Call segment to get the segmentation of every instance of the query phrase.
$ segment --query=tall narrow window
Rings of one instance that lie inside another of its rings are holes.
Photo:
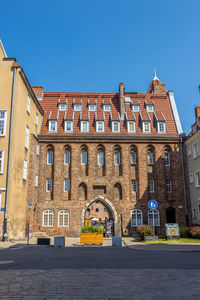
[[[5,151],[4,150],[0,150],[0,174],[3,174],[4,164],[4,153]]]
[[[87,163],[87,152],[86,151],[82,151],[81,154],[81,164],[86,165]]]
[[[69,178],[65,178],[64,181],[64,191],[70,191],[70,179]]]
[[[48,192],[52,192],[52,178],[47,178],[46,181],[46,191]]]
[[[64,160],[65,165],[66,164],[70,164],[70,152],[69,151],[65,151]]]
[[[47,164],[53,164],[53,151],[48,150],[47,155]]]
[[[165,166],[170,166],[170,153],[167,149],[165,152]]]
[[[7,111],[0,111],[0,136],[5,136],[6,134],[6,127],[7,115]]]
[[[38,174],[36,174],[35,177],[35,187],[38,187]]]
[[[61,210],[60,212],[59,210],[58,217],[58,226],[61,227],[69,227],[69,212],[66,210]]]
[[[99,151],[97,155],[98,161],[98,165],[103,165],[104,163],[104,156],[102,151]]]
[[[148,225],[153,226],[160,226],[160,216],[159,211],[155,209],[156,210],[152,210],[148,211]]]
[[[114,152],[114,165],[120,165],[120,152]]]
[[[25,133],[25,148],[28,149],[29,141],[29,128],[26,124]]]
[[[142,215],[142,211],[138,209],[136,209],[132,211],[131,214],[131,227],[135,227],[140,226],[143,224]]]
[[[39,144],[36,144],[36,155],[39,156]]]
[[[147,153],[148,157],[148,165],[153,165],[154,161],[153,160],[153,152],[152,151],[148,151],[148,155]]]
[[[53,120],[49,120],[49,132],[56,132],[57,130],[57,121]]]
[[[172,184],[171,180],[167,180],[166,183],[166,189],[168,193],[171,193],[172,191]]]
[[[27,99],[27,111],[29,115],[30,113],[30,94],[28,94]]]
[[[130,154],[130,161],[131,165],[136,165],[136,152],[135,151],[131,151]]]
[[[46,210],[44,211],[43,212],[43,227],[52,227],[53,225],[54,214],[52,210]]]
[[[133,179],[131,182],[132,192],[135,193],[137,192],[137,183],[136,179]]]
[[[151,179],[149,181],[149,193],[154,193],[154,181],[155,180]]]
[[[27,178],[27,160],[24,159],[23,172],[23,179],[26,180]]]
[[[36,111],[35,120],[35,125],[38,126],[38,113]]]

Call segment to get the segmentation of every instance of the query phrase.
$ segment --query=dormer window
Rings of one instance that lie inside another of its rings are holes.
[[[65,121],[65,132],[73,132],[73,121]]]
[[[160,133],[165,133],[166,132],[165,129],[165,122],[158,122],[157,129],[159,134]]]
[[[146,107],[148,112],[154,112],[154,106],[152,105],[147,105]]]
[[[96,132],[104,132],[104,121],[97,121],[96,124]]]
[[[132,110],[135,112],[139,112],[140,110],[140,109],[139,105],[133,105]]]
[[[74,104],[73,109],[74,107],[74,111],[81,111],[81,104]]]
[[[57,132],[57,121],[53,120],[49,120],[49,132]]]
[[[89,132],[89,122],[87,121],[81,121],[81,132]]]
[[[58,110],[61,111],[66,111],[67,109],[67,105],[65,104],[59,104],[58,106]]]
[[[151,131],[150,122],[147,122],[143,121],[143,133],[150,133]]]
[[[129,134],[130,133],[132,133],[136,132],[135,125],[135,121],[128,121],[127,123],[128,127],[127,125],[128,129]]]
[[[118,121],[112,121],[112,132],[119,133],[120,131],[120,122]]]
[[[89,111],[96,111],[96,105],[94,105],[90,104],[88,108],[89,108]]]
[[[110,105],[103,105],[103,110],[107,112],[110,111]]]

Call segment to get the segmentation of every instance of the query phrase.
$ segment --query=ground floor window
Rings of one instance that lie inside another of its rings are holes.
[[[149,210],[148,213],[148,225],[153,226],[160,226],[160,218],[159,211],[155,209],[156,210]]]
[[[136,209],[132,211],[131,214],[131,227],[136,227],[142,225],[143,221],[142,220],[142,211],[138,209]]]
[[[53,225],[54,214],[52,210],[48,209],[48,210],[43,211],[43,227],[52,227]]]
[[[58,226],[61,227],[69,227],[69,212],[66,210],[62,210],[58,212]]]

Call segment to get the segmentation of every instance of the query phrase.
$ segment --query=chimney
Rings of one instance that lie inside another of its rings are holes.
[[[123,121],[124,118],[125,111],[124,104],[124,86],[122,81],[119,86],[119,93],[120,109],[120,116]]]
[[[195,109],[195,116],[196,118],[200,118],[200,106],[196,106]]]
[[[32,88],[34,92],[36,97],[37,97],[38,101],[42,101],[43,99],[43,87],[41,86],[32,86]]]

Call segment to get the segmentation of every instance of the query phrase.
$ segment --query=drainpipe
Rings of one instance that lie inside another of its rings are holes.
[[[184,134],[180,134],[181,143],[180,152],[181,150],[181,155],[182,171],[183,182],[184,192],[184,196],[185,206],[186,222],[187,226],[189,225],[188,214],[188,208],[186,194],[186,186],[185,173],[184,162],[183,147],[183,138]]]
[[[19,64],[13,64],[13,68],[12,66],[13,72],[12,91],[11,95],[11,99],[10,116],[10,121],[9,132],[8,151],[7,167],[6,184],[5,204],[4,222],[3,229],[3,241],[5,241],[8,239],[7,230],[7,216],[8,202],[9,184],[10,165],[11,151],[12,133],[13,114],[14,97],[15,83],[16,76],[16,72],[18,65]]]

